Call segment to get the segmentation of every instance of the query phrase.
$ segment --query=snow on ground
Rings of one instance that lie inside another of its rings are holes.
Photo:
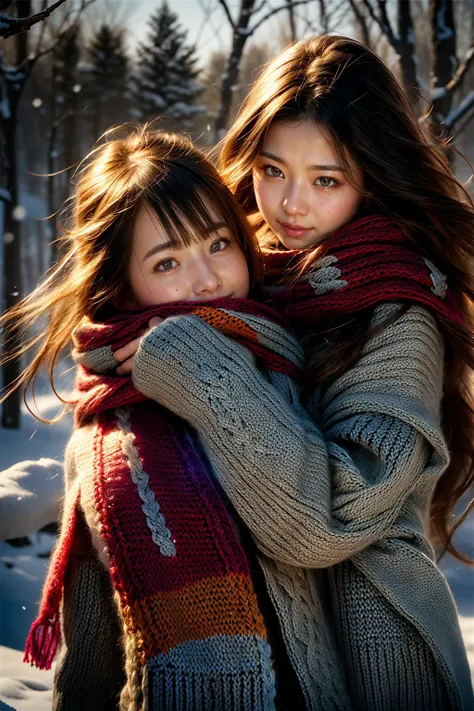
[[[32,533],[31,524],[25,503],[25,514],[18,525],[22,535],[28,535],[29,545],[14,546],[7,542],[0,542],[0,711],[50,711],[52,703],[52,685],[53,671],[41,671],[22,663],[24,642],[31,623],[35,617],[42,586],[49,562],[48,556],[54,541],[54,535],[45,532]],[[0,429],[0,471],[7,469],[23,459],[34,460],[46,457],[62,461],[65,445],[71,429],[71,417],[66,418],[58,424],[51,426],[40,424],[28,414],[24,414],[20,431]],[[458,607],[461,627],[468,652],[471,669],[474,678],[474,570],[447,557],[441,565],[449,581]],[[474,555],[474,515],[462,525],[458,540],[459,545],[470,555]],[[59,404],[53,395],[41,394],[37,399],[42,414],[48,417],[55,416]],[[56,489],[57,481],[45,477],[44,485],[52,497],[57,496]],[[39,487],[38,491],[39,497],[44,496],[46,492]],[[65,375],[65,381],[70,383],[70,375]],[[20,483],[27,485],[23,478]]]

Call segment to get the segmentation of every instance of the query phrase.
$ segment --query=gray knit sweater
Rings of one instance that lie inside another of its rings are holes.
[[[370,340],[357,363],[323,390],[316,392],[307,411],[298,402],[297,393],[283,376],[274,373],[268,378],[257,370],[250,352],[194,316],[171,317],[144,338],[135,359],[133,377],[136,388],[190,422],[200,434],[223,489],[254,536],[260,552],[259,558],[289,653],[309,709],[323,711],[342,709],[385,711],[474,708],[471,680],[453,600],[444,578],[436,566],[425,533],[430,500],[435,483],[447,465],[449,456],[440,425],[440,404],[442,395],[443,343],[433,317],[422,307],[414,306]],[[375,321],[384,319],[398,306],[384,305],[375,310]]]

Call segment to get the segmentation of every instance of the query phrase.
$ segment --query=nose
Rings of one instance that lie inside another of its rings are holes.
[[[304,216],[308,214],[309,209],[308,200],[304,186],[294,183],[289,185],[283,198],[282,206],[285,213],[291,216],[303,215]]]
[[[214,265],[202,260],[196,266],[193,290],[196,296],[200,296],[204,297],[211,296],[219,290],[222,284],[222,281],[219,274]]]

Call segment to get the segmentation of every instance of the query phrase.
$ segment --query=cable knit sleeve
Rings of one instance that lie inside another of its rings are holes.
[[[63,635],[61,653],[56,666],[53,694],[53,711],[72,711],[86,709],[98,709],[109,711],[117,709],[120,692],[124,684],[123,655],[121,644],[121,630],[113,598],[110,576],[98,558],[81,512],[81,534],[67,567],[65,583],[62,616]],[[65,467],[66,475],[66,500],[65,513],[78,482],[75,475],[73,446],[69,445],[66,455]]]
[[[316,417],[310,417],[293,396],[286,395],[277,378],[270,381],[256,369],[249,352],[194,316],[170,318],[143,339],[135,360],[133,376],[136,388],[187,420],[200,432],[220,482],[264,553],[277,560],[297,566],[319,568],[331,566],[358,553],[380,539],[393,535],[393,526],[409,496],[421,487],[429,500],[429,492],[449,460],[441,431],[439,414],[442,388],[443,344],[434,319],[423,307],[413,306],[368,342],[358,362],[330,385],[316,403]],[[382,305],[374,314],[375,321],[385,320],[398,305]]]

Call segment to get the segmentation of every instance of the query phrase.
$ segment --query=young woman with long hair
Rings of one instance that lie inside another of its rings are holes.
[[[354,40],[327,35],[297,42],[268,64],[252,88],[222,146],[220,172],[259,232],[265,251],[264,290],[271,305],[287,317],[304,345],[308,362],[300,401],[285,397],[239,352],[224,351],[221,335],[185,316],[179,324],[168,319],[143,340],[137,353],[158,375],[153,384],[140,380],[139,389],[194,425],[207,446],[218,480],[257,543],[259,560],[307,709],[468,709],[474,704],[470,675],[453,599],[429,541],[431,532],[440,546],[461,557],[453,542],[452,509],[473,482],[474,423],[470,382],[474,362],[473,319],[474,212],[471,200],[451,171],[441,146],[423,133],[396,78],[376,54]]]

